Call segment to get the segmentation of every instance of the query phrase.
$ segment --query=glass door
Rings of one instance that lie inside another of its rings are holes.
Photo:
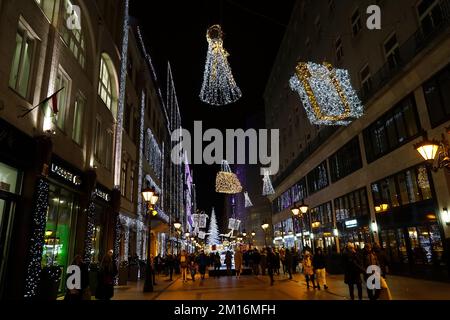
[[[5,283],[6,264],[8,257],[9,242],[11,230],[10,231],[11,226],[12,214],[14,207],[14,203],[10,201],[0,198],[0,297],[2,297]]]

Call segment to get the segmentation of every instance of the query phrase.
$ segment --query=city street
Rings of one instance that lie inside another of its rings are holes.
[[[243,276],[239,279],[232,277],[210,278],[200,281],[198,275],[195,282],[189,281],[185,283],[179,278],[172,282],[168,282],[166,277],[159,277],[153,293],[142,293],[143,282],[131,282],[126,286],[116,287],[113,300],[344,300],[348,299],[348,292],[342,276],[328,276],[328,290],[320,290],[307,289],[303,275],[295,275],[292,281],[283,276],[275,276],[275,284],[271,288],[268,276],[259,276]],[[395,276],[389,276],[388,283],[394,300],[445,300],[450,299],[450,283],[435,282]],[[363,296],[367,301],[367,294],[363,288]]]

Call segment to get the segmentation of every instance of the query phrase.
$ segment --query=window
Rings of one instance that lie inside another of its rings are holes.
[[[430,121],[433,127],[437,126],[450,119],[450,65],[449,65],[438,73],[431,79],[425,83],[424,82],[423,88],[428,110]]]
[[[327,202],[327,203],[321,205],[317,207],[311,209],[311,214],[312,222],[320,222],[322,226],[323,225],[332,224],[333,222],[333,218],[331,206],[331,202]]]
[[[122,163],[121,170],[121,183],[120,185],[121,195],[125,197],[126,195],[126,182],[128,166],[128,162],[127,161],[123,161]]]
[[[370,212],[368,205],[366,188],[362,188],[352,192],[334,200],[334,206],[336,218],[336,221],[339,222],[350,219],[353,219],[357,217],[368,216]]]
[[[9,82],[9,86],[22,96],[23,98],[28,99],[30,95],[29,90],[31,78],[33,59],[34,41],[30,34],[23,28],[19,25],[19,30],[17,31],[15,48],[11,68]]]
[[[131,124],[131,120],[133,107],[132,105],[127,104],[125,110],[124,125],[124,129],[127,134],[130,135]]]
[[[42,10],[49,20],[51,23],[53,19],[53,17],[55,4],[55,0],[35,0],[35,1],[39,6]]]
[[[328,175],[327,170],[326,161],[325,161],[313,170],[307,175],[307,181],[309,194],[312,194],[323,189],[328,186]]]
[[[129,191],[130,195],[130,199],[132,203],[134,198],[134,194],[135,176],[135,171],[133,167],[131,165],[130,180],[130,189]]]
[[[82,68],[85,68],[86,56],[85,39],[83,29],[69,29],[67,26],[67,22],[72,16],[77,14],[73,9],[73,3],[69,0],[64,0],[65,4],[63,12],[63,19],[61,19],[61,29],[62,37],[65,43],[71,51]],[[78,18],[81,24],[81,17],[76,17]]]
[[[351,18],[352,30],[352,34],[354,37],[358,35],[362,28],[362,24],[361,17],[359,9],[356,9],[353,14]]]
[[[335,42],[336,58],[336,59],[338,62],[341,61],[344,55],[343,48],[343,46],[341,37],[338,37]]]
[[[77,143],[80,145],[82,144],[82,139],[83,119],[85,107],[85,102],[83,98],[81,97],[77,97],[75,101],[74,108],[73,128],[72,133],[72,139]]]
[[[372,84],[371,73],[369,65],[368,64],[363,68],[361,69],[360,74],[361,87],[363,95],[364,96],[368,96],[372,89]]]
[[[68,76],[60,66],[56,78],[55,91],[62,89],[58,94],[57,100],[58,108],[58,112],[55,117],[57,126],[64,131],[65,129],[65,123],[69,106],[68,106],[70,98],[70,80]]]
[[[375,206],[382,204],[387,204],[389,208],[402,206],[426,200],[432,199],[431,176],[428,167],[421,165],[403,171],[392,176],[383,179],[372,184],[372,193]]]
[[[433,30],[443,22],[443,13],[442,8],[440,4],[440,1],[436,0],[422,0],[417,6],[417,10],[419,18],[423,33],[426,35],[430,34]]]
[[[293,186],[291,187],[292,199],[294,203],[306,198],[307,197],[307,193],[306,178],[303,178]]]
[[[102,124],[100,119],[98,118],[97,117],[95,127],[94,146],[94,155],[96,159],[100,161],[101,152],[102,146],[101,147],[102,141]]]
[[[410,95],[376,121],[364,131],[364,138],[367,160],[370,163],[394,150],[413,139],[419,134],[420,126],[417,114],[414,96]]]
[[[113,90],[112,83],[111,74],[106,61],[104,57],[102,57],[100,63],[100,71],[99,84],[98,93],[101,98],[105,104],[108,108],[108,109],[112,110],[113,98]]]
[[[401,61],[400,60],[400,53],[399,46],[396,35],[395,33],[390,36],[390,38],[385,42],[384,46],[385,56],[390,70],[396,70],[399,66]]]
[[[110,130],[109,129],[106,133],[105,142],[105,165],[106,169],[110,170],[112,167],[112,160],[113,140],[113,132]]]
[[[339,150],[333,155],[329,159],[330,167],[330,171],[331,181],[335,182],[341,179],[354,172],[362,167],[362,162],[358,136],[356,137],[353,139]]]

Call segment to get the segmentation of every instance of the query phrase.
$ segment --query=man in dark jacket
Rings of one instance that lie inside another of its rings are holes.
[[[293,258],[290,250],[288,249],[286,249],[285,252],[285,258],[284,256],[286,272],[287,273],[289,274],[289,280],[292,280],[292,262]]]
[[[272,250],[272,248],[267,248],[267,264],[268,272],[270,279],[270,285],[273,286],[274,281],[273,274],[274,276],[274,271],[277,267],[276,266],[276,258]]]
[[[167,268],[168,266],[169,276],[169,280],[172,281],[173,281],[173,274],[175,263],[174,258],[172,254],[169,254],[167,257],[166,262]]]
[[[316,253],[313,257],[313,261],[312,261],[315,274],[316,274],[317,283],[317,287],[320,291],[321,288],[320,285],[322,283],[324,289],[328,289],[327,283],[326,280],[326,260],[322,248],[317,248]]]
[[[253,267],[253,271],[255,275],[259,275],[259,271],[260,259],[261,258],[260,255],[259,251],[255,248],[252,254]]]
[[[361,261],[360,257],[357,253],[355,247],[353,243],[349,243],[346,250],[343,255],[343,263],[345,272],[344,277],[344,283],[348,285],[351,299],[353,300],[355,299],[354,294],[354,286],[356,285],[358,292],[358,296],[359,300],[362,300],[362,286],[361,275],[364,271]]]

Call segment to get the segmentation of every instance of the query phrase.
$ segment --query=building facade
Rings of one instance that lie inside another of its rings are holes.
[[[448,173],[444,170],[432,171],[413,146],[426,134],[431,138],[439,138],[449,124],[450,116],[446,110],[450,60],[449,49],[450,1],[378,1],[382,16],[381,30],[368,30],[366,9],[373,3],[369,1],[330,1],[298,1],[294,10],[265,91],[267,128],[280,128],[280,172],[273,178],[276,193],[271,197],[274,229],[279,245],[322,247],[328,252],[338,252],[349,241],[362,247],[365,242],[379,242],[386,251],[394,272],[414,274],[439,278],[448,277],[450,233],[449,224],[445,214],[450,202]],[[339,68],[347,69],[364,105],[364,116],[345,127],[317,126],[310,123],[298,95],[289,88],[289,81],[299,61],[320,63],[326,61]],[[303,200],[311,209],[302,219],[293,219],[290,208]]]

